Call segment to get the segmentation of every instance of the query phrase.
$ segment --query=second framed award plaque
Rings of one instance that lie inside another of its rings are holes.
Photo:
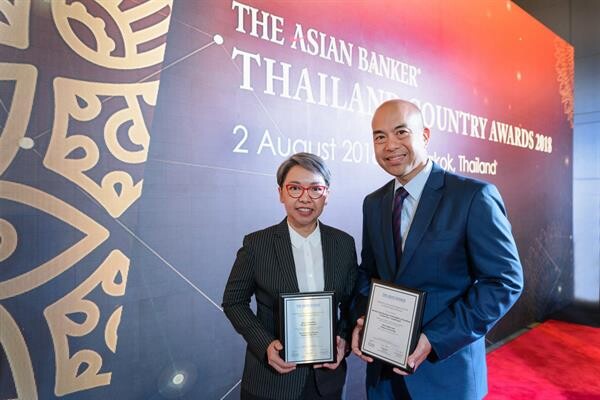
[[[333,291],[306,293],[281,294],[279,308],[279,322],[280,340],[283,345],[282,358],[287,362],[299,364],[306,364],[336,362],[335,330],[337,323],[337,318],[334,295]]]
[[[378,359],[408,372],[412,372],[412,368],[407,364],[407,358],[415,349],[421,330],[421,323],[425,304],[426,292],[395,285],[374,279],[372,283],[364,326],[361,350],[364,354]]]

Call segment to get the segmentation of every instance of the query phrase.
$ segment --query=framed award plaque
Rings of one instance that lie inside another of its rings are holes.
[[[282,357],[286,362],[301,364],[307,364],[335,362],[337,353],[336,351],[335,330],[337,323],[337,318],[334,295],[333,291],[305,293],[281,294],[279,308],[279,324],[280,340],[283,344]]]
[[[425,292],[388,283],[376,279],[372,280],[361,345],[361,350],[364,354],[378,359],[408,372],[413,372],[407,361],[408,356],[414,351],[421,332],[421,326],[426,296]]]

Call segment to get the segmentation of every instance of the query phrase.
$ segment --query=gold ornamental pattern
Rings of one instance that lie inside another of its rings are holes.
[[[54,395],[58,397],[79,392],[83,393],[111,384],[113,373],[106,360],[119,353],[119,327],[126,314],[124,302],[131,262],[127,247],[118,249],[111,231],[113,225],[101,221],[115,221],[142,197],[143,173],[151,138],[149,128],[156,103],[172,8],[172,0],[136,1],[58,0],[36,3],[29,0],[0,0],[0,45],[13,62],[0,58],[0,117],[0,270],[6,273],[0,279],[0,345],[9,367],[8,375],[18,399],[34,400],[47,396],[48,380],[54,383]],[[32,335],[11,308],[15,300],[25,304],[43,288],[60,279],[68,284],[57,297],[46,296],[38,314],[27,318],[39,318],[39,326],[47,325],[54,355],[54,376],[36,376],[35,360],[47,356],[33,353],[40,348],[30,341],[43,335],[44,329]],[[47,35],[49,31],[66,45],[56,76],[49,76],[47,66],[28,55],[41,52],[30,45],[32,33]],[[72,240],[57,247],[47,246],[42,257],[28,257],[38,243],[32,243],[31,227],[37,227],[43,221],[51,221]],[[38,22],[53,24],[53,30],[30,32],[35,17]],[[41,179],[20,167],[32,163],[38,171],[48,173]],[[68,195],[87,194],[83,205]],[[76,271],[81,280],[64,279],[69,271]],[[153,73],[140,80],[140,70],[146,68]],[[82,62],[93,64],[82,68],[69,68]],[[92,265],[92,252],[103,261]],[[59,184],[41,187],[50,180]],[[89,341],[100,333],[102,340]],[[47,114],[47,122],[40,118]]]
[[[7,116],[3,128],[0,129],[0,177],[11,163],[18,152],[18,146],[19,140],[25,136],[26,131],[30,118],[34,97],[38,72],[35,66],[24,64],[4,63],[0,62],[0,81],[14,81],[14,90],[10,99],[2,99],[4,104],[11,104],[11,106],[7,111]]]
[[[55,351],[56,373],[55,394],[59,396],[110,384],[112,372],[100,372],[103,360],[100,352],[90,349],[82,349],[71,355],[69,337],[74,338],[83,337],[89,334],[98,327],[101,313],[100,307],[92,301],[85,298],[96,288],[100,286],[105,296],[121,296],[125,294],[130,261],[120,250],[113,250],[93,274],[80,285],[61,299],[47,307],[44,313],[49,326]],[[117,330],[121,320],[123,306],[119,305],[111,314],[104,329],[105,346],[114,354],[117,348]],[[73,321],[68,315],[81,312],[86,318],[81,322]],[[81,366],[85,366],[81,372]]]
[[[136,181],[125,169],[127,164],[140,164],[146,162],[150,136],[143,116],[139,98],[143,99],[145,103],[151,106],[155,106],[159,81],[128,84],[116,84],[80,81],[57,77],[54,81],[55,107],[54,121],[50,143],[44,159],[44,165],[51,170],[65,177],[91,195],[114,217],[119,217],[142,195],[142,179]],[[91,136],[97,132],[99,123],[90,124],[89,134],[73,134],[69,129],[69,121],[92,122],[101,112],[104,104],[100,99],[101,95],[112,100],[116,97],[124,98],[125,107],[115,112],[107,119],[102,128],[102,143],[97,143]],[[124,169],[110,171],[103,175],[100,182],[96,182],[85,173],[94,168],[101,162],[105,168],[112,160],[100,160],[101,156],[106,157],[110,156],[124,163]],[[129,151],[118,141],[117,132],[125,123],[132,123],[127,130],[129,141],[139,149]],[[71,157],[77,150],[81,150],[83,157]],[[101,146],[108,148],[109,154],[100,151]]]
[[[68,2],[64,0],[53,0],[51,4],[54,21],[63,40],[80,56],[93,63],[107,68],[124,70],[139,69],[159,64],[163,61],[166,44],[163,42],[146,50],[139,50],[143,45],[154,41],[168,32],[172,0],[154,0],[145,2],[124,10],[120,7],[125,1],[97,1],[96,5],[103,8],[119,29],[111,35],[107,30],[107,21],[93,14],[83,2]],[[76,31],[71,24],[70,20],[76,21],[86,26],[91,32],[96,44],[95,48],[90,47],[82,38],[82,34]],[[134,30],[136,23],[157,14],[163,17],[160,21],[142,29]],[[116,42],[124,42],[124,55],[114,55],[117,46]]]
[[[31,7],[31,0],[17,0],[13,1],[5,0],[0,0],[0,13],[3,18],[0,18],[0,45],[10,46],[19,49],[25,49],[29,47],[29,15]]]

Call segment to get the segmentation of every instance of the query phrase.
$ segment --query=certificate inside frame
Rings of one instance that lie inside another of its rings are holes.
[[[371,285],[361,344],[361,352],[407,372],[412,373],[413,369],[407,364],[407,358],[415,350],[421,331],[421,327],[426,297],[426,292],[415,289],[393,284],[379,280],[373,279]],[[390,301],[387,303],[381,303],[382,297]],[[386,310],[381,310],[382,306]]]
[[[279,337],[283,347],[281,357],[287,362],[298,364],[311,364],[336,362],[337,354],[335,335],[337,323],[337,315],[335,311],[335,294],[331,291],[324,291],[320,292],[298,293],[284,293],[279,295]]]

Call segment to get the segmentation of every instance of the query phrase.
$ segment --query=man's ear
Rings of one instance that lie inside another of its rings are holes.
[[[430,139],[431,132],[430,132],[429,128],[424,128],[423,133],[423,138],[425,145],[427,145]]]
[[[283,197],[283,192],[281,187],[278,187],[279,198],[281,203],[283,203],[284,202]]]

